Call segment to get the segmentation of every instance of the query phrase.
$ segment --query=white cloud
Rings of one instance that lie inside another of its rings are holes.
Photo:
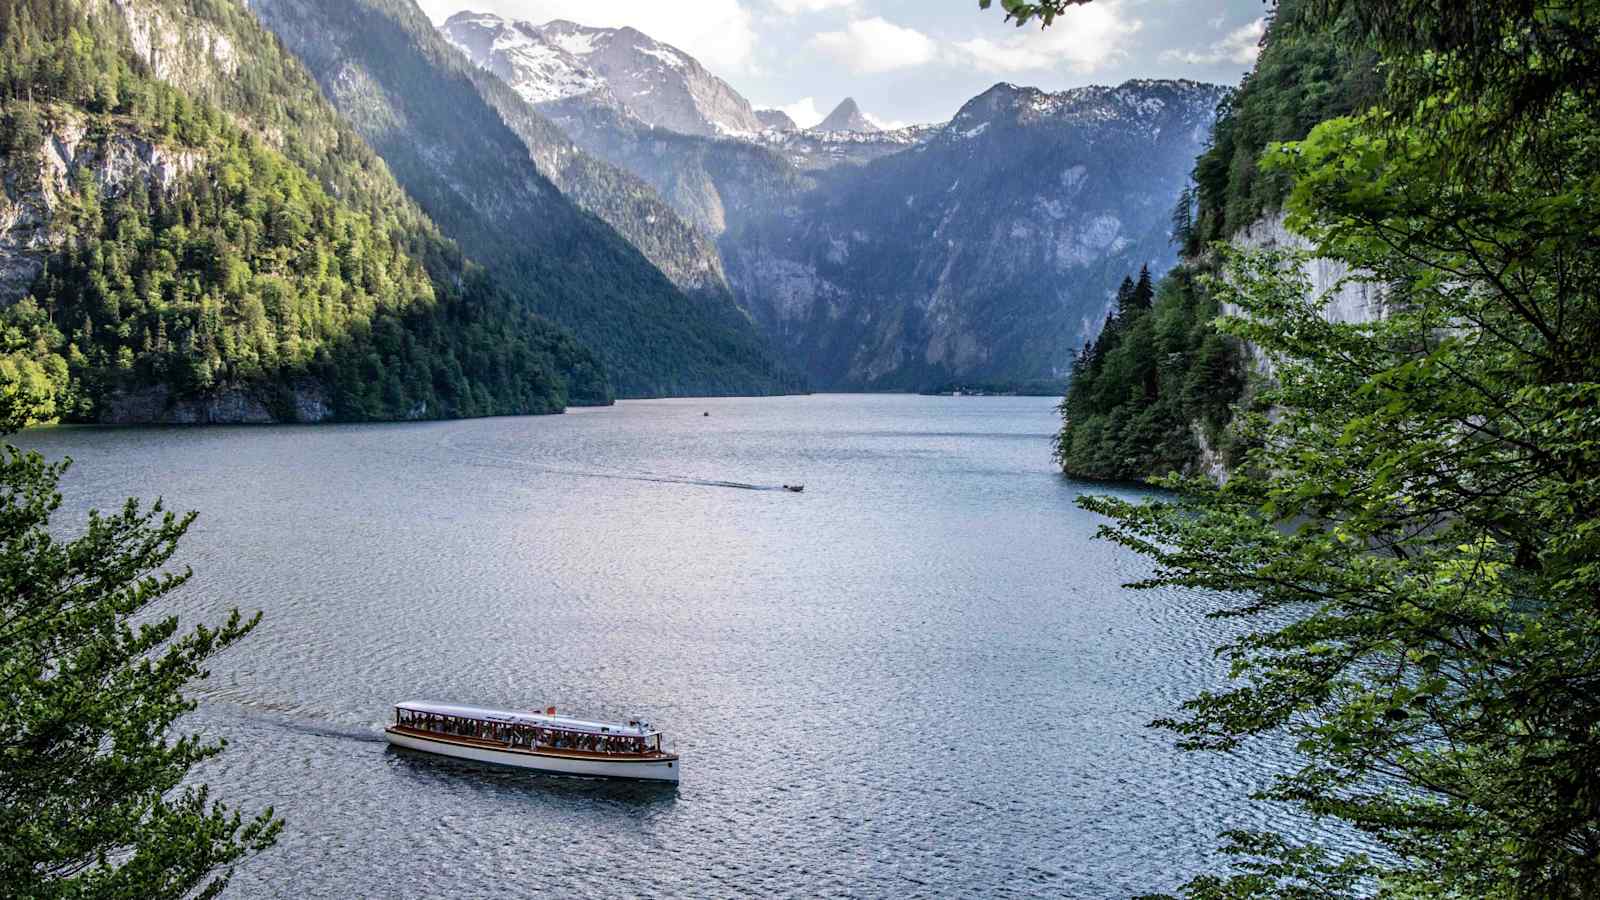
[[[1072,7],[1048,29],[1022,28],[1012,37],[995,40],[981,38],[955,43],[955,50],[964,62],[988,73],[1008,74],[1055,69],[1064,66],[1080,74],[1091,73],[1126,55],[1128,39],[1143,27],[1142,21],[1127,14],[1120,0],[1105,1]]]
[[[813,97],[805,97],[791,104],[776,106],[775,108],[785,113],[802,129],[807,129],[820,124],[827,114],[819,109]]]
[[[907,127],[910,123],[903,120],[893,119],[885,119],[867,112],[863,111],[863,117],[879,129],[889,131],[896,130]]]
[[[854,6],[857,0],[771,0],[772,5],[782,12],[788,15],[842,8]]]
[[[608,0],[604,4],[588,0],[475,0],[465,6],[539,24],[554,19],[565,19],[589,26],[610,27],[632,26],[656,39],[677,46],[716,71],[749,70],[757,40],[752,15],[742,0],[693,0],[689,2],[664,2],[660,0]],[[422,0],[423,9],[438,22],[462,8],[463,0]]]
[[[938,56],[938,45],[934,40],[916,30],[896,25],[880,17],[851,21],[845,30],[819,33],[812,38],[812,46],[859,74],[879,73],[918,66],[932,61]]]
[[[1265,18],[1258,18],[1226,35],[1203,50],[1167,50],[1162,55],[1163,59],[1174,60],[1197,65],[1206,65],[1227,62],[1242,64],[1249,64],[1254,62],[1260,51],[1259,43],[1265,31]]]

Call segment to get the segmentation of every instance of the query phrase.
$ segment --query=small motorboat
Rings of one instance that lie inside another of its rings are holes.
[[[804,491],[804,485],[794,485],[784,484],[782,486],[785,491],[796,493],[800,493]]]

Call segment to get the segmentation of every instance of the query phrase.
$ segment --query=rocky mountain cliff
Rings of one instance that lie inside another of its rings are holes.
[[[757,118],[764,128],[780,131],[798,131],[799,127],[791,116],[783,111],[775,109],[760,109],[755,112]]]
[[[920,388],[955,379],[1028,381],[1063,377],[1077,348],[1097,332],[1118,282],[1145,263],[1162,270],[1176,258],[1168,239],[1170,213],[1210,126],[1222,89],[1193,83],[1146,81],[1053,94],[1002,84],[969,102],[949,124],[878,131],[850,99],[813,130],[768,127],[753,134],[708,135],[650,126],[609,91],[619,72],[595,73],[604,86],[563,91],[574,80],[529,63],[528,42],[535,36],[578,33],[564,23],[533,27],[492,17],[462,15],[445,24],[443,32],[479,66],[510,78],[510,83],[588,152],[641,177],[686,220],[714,239],[738,301],[817,387]]]
[[[450,17],[441,30],[476,61],[483,62],[530,103],[544,103],[586,96],[591,102],[617,106],[650,126],[696,135],[752,135],[766,128],[746,99],[688,54],[631,28],[593,28],[559,20],[540,25],[513,21],[492,14],[463,12]]]
[[[35,417],[108,422],[252,422],[395,419],[556,412],[569,402],[608,403],[611,393],[599,362],[560,328],[533,315],[464,258],[402,191],[372,151],[321,98],[309,76],[242,7],[230,4],[192,5],[176,0],[22,0],[1,10],[8,76],[0,86],[0,367],[7,391],[26,391]]]
[[[1194,157],[1203,147],[1222,89],[1188,82],[1140,81],[1057,93],[1001,84],[968,103],[952,121],[910,148],[861,166],[845,165],[817,173],[815,186],[788,204],[730,227],[718,241],[739,297],[794,360],[804,360],[816,382],[836,387],[913,389],[954,380],[1021,381],[1062,378],[1076,350],[1098,332],[1119,281],[1144,264],[1161,271],[1177,258],[1169,239],[1171,211]]]

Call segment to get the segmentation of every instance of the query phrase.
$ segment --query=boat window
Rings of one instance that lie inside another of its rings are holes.
[[[661,752],[661,738],[659,734],[652,735],[624,734],[613,732],[603,725],[599,732],[579,731],[511,721],[487,720],[397,708],[395,715],[398,726],[420,731],[493,741],[512,748],[536,750],[544,749],[573,750],[593,753],[638,755]]]

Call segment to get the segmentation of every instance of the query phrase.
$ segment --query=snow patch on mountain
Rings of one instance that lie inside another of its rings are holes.
[[[593,28],[559,19],[540,26],[485,13],[458,13],[441,26],[443,34],[479,66],[495,72],[524,98],[537,105],[593,94],[602,106],[620,105],[628,114],[652,126],[693,135],[753,138],[766,127],[745,98],[682,51],[631,28]]]

